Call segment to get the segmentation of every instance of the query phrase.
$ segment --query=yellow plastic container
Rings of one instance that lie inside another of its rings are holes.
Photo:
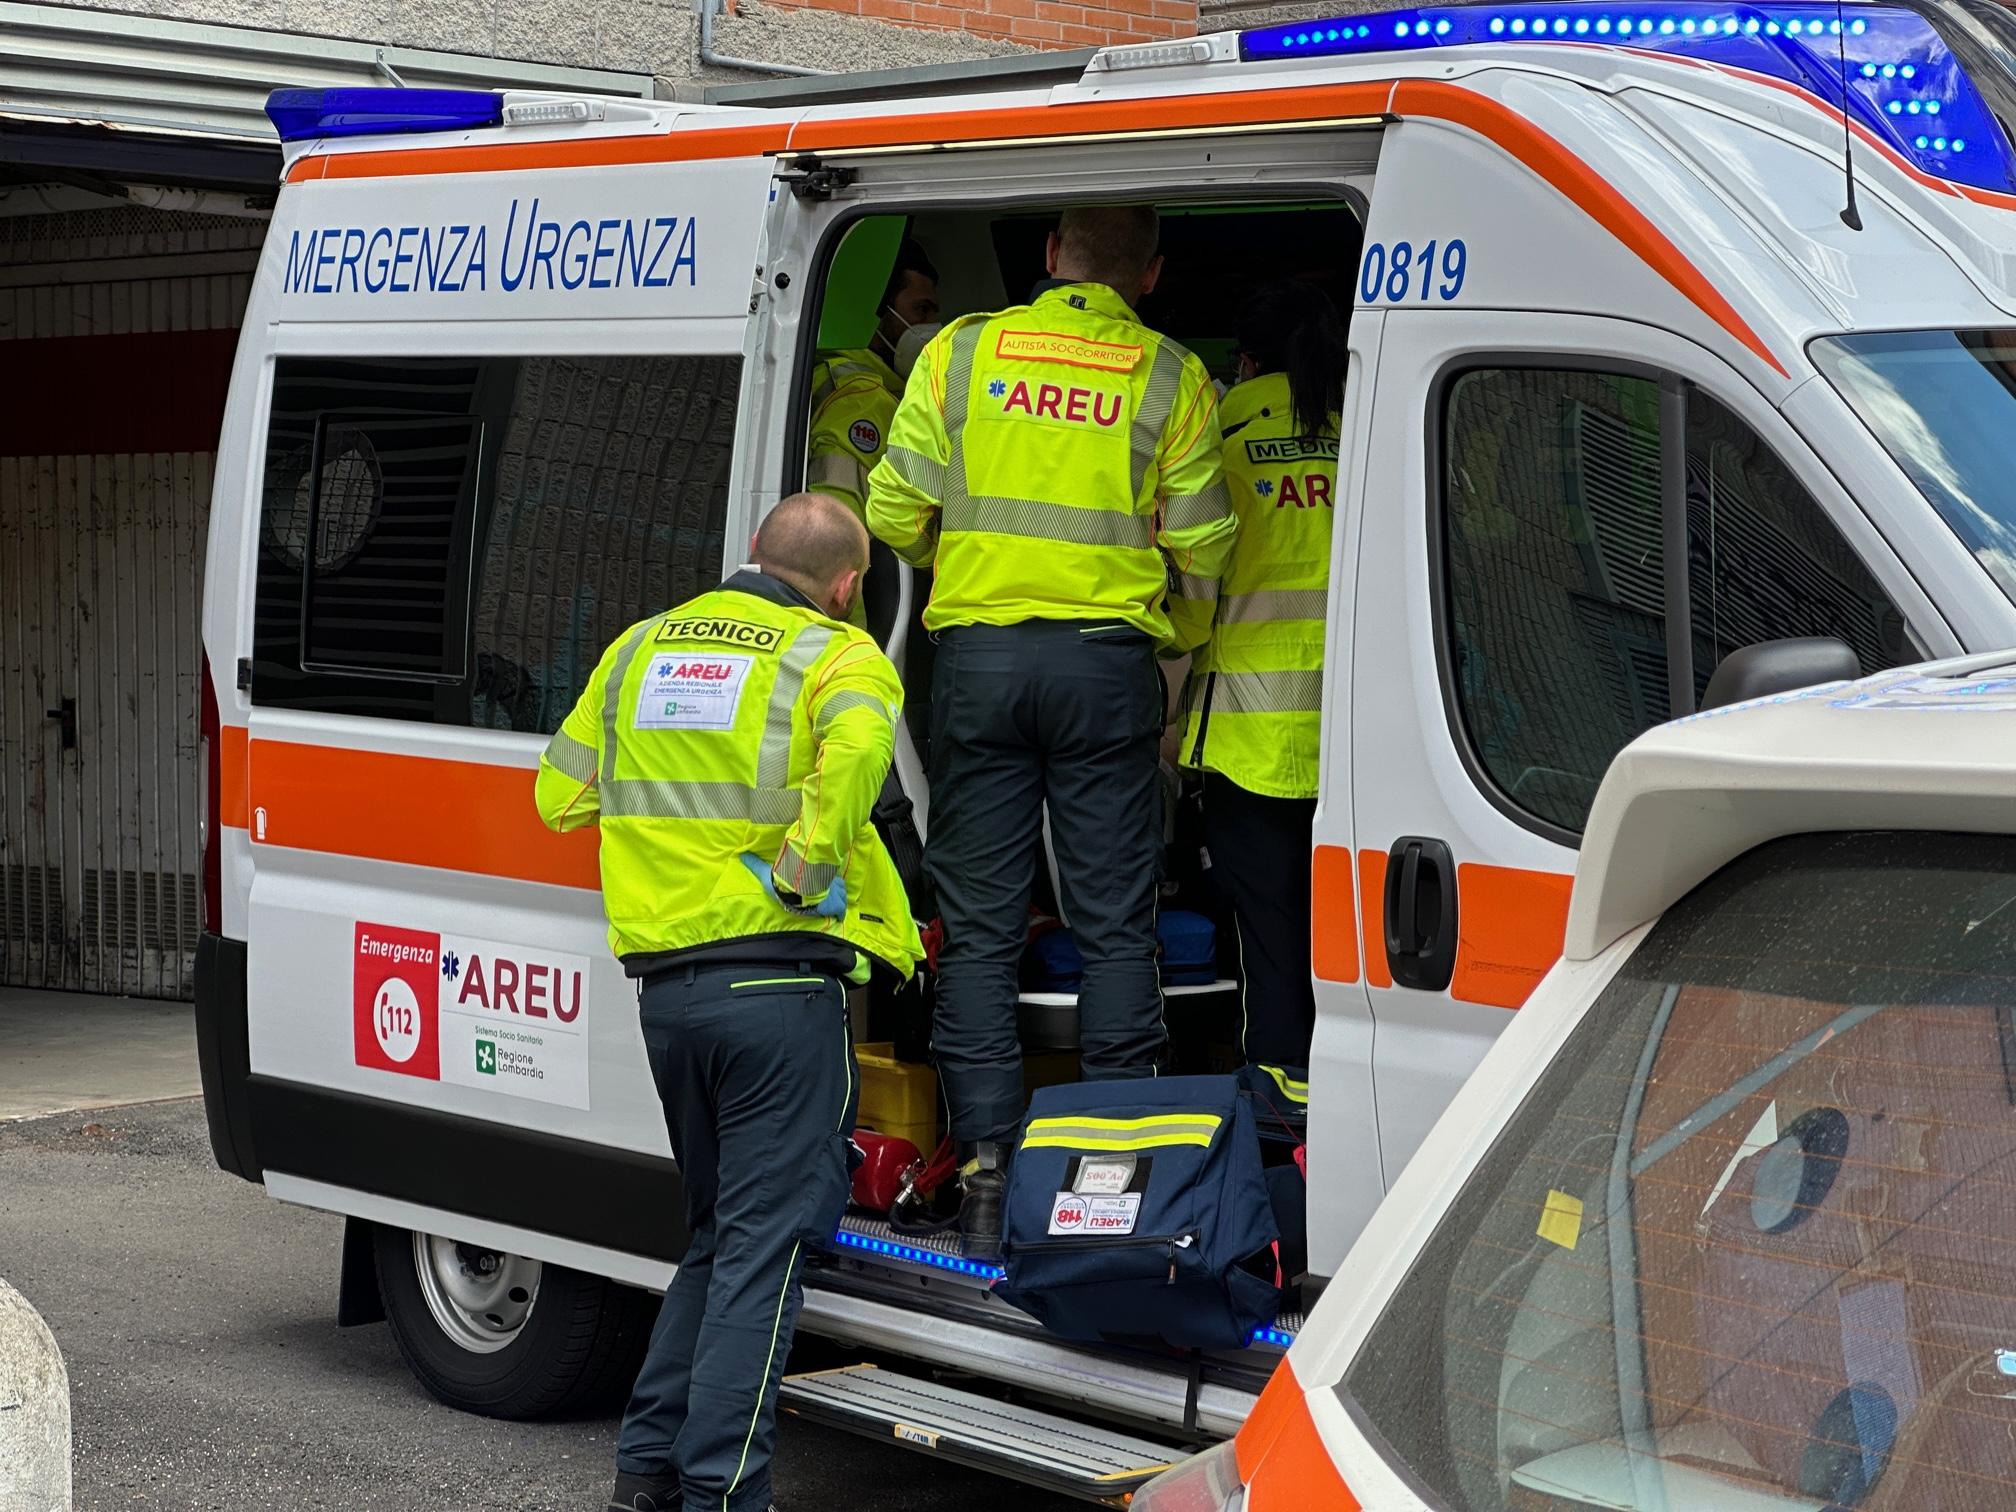
[[[928,1065],[899,1062],[895,1057],[893,1042],[857,1043],[856,1052],[861,1082],[857,1124],[882,1134],[909,1140],[927,1160],[939,1144],[939,1105],[935,1073]]]

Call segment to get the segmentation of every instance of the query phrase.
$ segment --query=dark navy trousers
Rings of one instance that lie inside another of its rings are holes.
[[[778,1385],[797,1316],[808,1249],[829,1242],[845,1210],[850,1180],[848,1154],[859,1084],[842,981],[790,966],[676,967],[646,982],[640,999],[643,1036],[684,1188],[691,1242],[666,1295],[618,1439],[617,1468],[634,1474],[678,1474],[686,1512],[759,1512],[768,1507]]]
[[[964,626],[942,631],[936,651],[931,712],[931,782],[927,865],[938,896],[945,935],[939,958],[933,1048],[957,1140],[1012,1142],[1025,1111],[1016,1003],[1029,924],[1028,909],[1047,807],[1063,906],[1084,961],[1079,1006],[1081,1073],[1086,1081],[1154,1076],[1167,1051],[1154,931],[1162,854],[1162,800],[1158,760],[1164,698],[1151,640],[1127,625],[1033,621],[1007,626]]]

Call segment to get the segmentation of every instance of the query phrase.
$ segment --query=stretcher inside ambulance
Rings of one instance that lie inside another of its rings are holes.
[[[1330,581],[1310,968],[1318,1001],[1307,1130],[1309,1275],[1331,1276],[1393,1179],[1561,949],[1575,850],[1604,767],[1635,733],[1711,700],[2016,641],[2006,442],[2016,389],[2012,23],[1989,4],[1674,4],[1411,9],[1102,52],[1075,83],[855,101],[843,83],[760,109],[412,90],[275,99],[288,165],[239,354],[216,480],[204,624],[209,792],[198,1016],[213,1140],[222,1167],[348,1220],[339,1317],[389,1318],[416,1373],[443,1399],[498,1414],[548,1412],[620,1383],[639,1327],[681,1248],[679,1184],[638,1041],[633,988],[603,944],[593,836],[545,833],[528,797],[538,753],[610,638],[731,570],[764,508],[805,483],[812,366],[876,280],[846,266],[851,245],[905,232],[930,246],[947,315],[1026,298],[1046,226],[1069,204],[1147,200],[1163,211],[1169,282],[1141,314],[1224,370],[1240,290],[1285,275],[1326,287],[1351,319]],[[801,1331],[908,1364],[794,1382],[790,1406],[1097,1498],[1121,1496],[1170,1445],[1236,1428],[1299,1321],[1292,1313],[1225,1356],[1064,1344],[989,1294],[990,1269],[856,1214],[810,1281]],[[916,1003],[879,983],[863,1008],[884,1120],[936,1137]],[[897,770],[929,840],[920,719],[930,686],[915,580],[878,568],[869,605],[911,692]],[[1169,995],[1178,1063],[1221,1066],[1238,1025],[1234,994]],[[1069,993],[1024,1003],[1031,1079],[1071,1076]],[[1018,1434],[998,1429],[1002,1387],[1028,1400]]]

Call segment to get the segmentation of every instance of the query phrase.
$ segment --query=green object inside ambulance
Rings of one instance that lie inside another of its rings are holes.
[[[821,313],[818,346],[823,352],[867,347],[879,320],[878,305],[893,268],[908,218],[900,216],[876,216],[859,221],[845,236],[833,260],[829,273]]]

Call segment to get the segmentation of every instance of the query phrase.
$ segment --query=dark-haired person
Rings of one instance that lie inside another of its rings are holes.
[[[1318,783],[1326,598],[1337,487],[1339,420],[1348,358],[1344,328],[1333,305],[1320,290],[1293,283],[1265,287],[1241,306],[1236,319],[1240,380],[1221,403],[1224,478],[1241,524],[1221,586],[1210,642],[1192,666],[1182,760],[1204,771],[1204,833],[1214,876],[1230,897],[1243,987],[1242,1048],[1251,1074],[1277,1103],[1304,1111],[1315,1008],[1311,979],[1310,854]]]
[[[908,373],[898,369],[900,345],[914,362],[915,344],[902,341],[907,331],[936,334],[939,312],[936,269],[917,242],[905,238],[877,308],[877,325],[866,347],[818,352],[813,369],[806,488],[846,501],[858,516],[865,514],[868,476],[885,452],[891,422]]]
[[[1061,282],[1022,307],[955,320],[924,349],[898,408],[886,457],[870,478],[869,528],[903,558],[936,571],[924,625],[937,635],[931,714],[931,811],[927,861],[944,920],[933,1044],[961,1157],[961,1226],[970,1256],[999,1254],[1005,1164],[1025,1107],[1015,1001],[1046,802],[1066,915],[1085,960],[1079,1003],[1082,1072],[1088,1080],[1154,1076],[1166,1054],[1154,926],[1162,832],[1158,753],[1164,711],[1156,653],[1189,651],[1204,640],[1236,523],[1221,480],[1215,390],[1198,358],[1140,323],[1133,308],[1159,277],[1157,213],[1145,205],[1067,210],[1047,246],[1048,271]]]
[[[762,522],[752,547],[756,565],[688,603],[633,626],[611,645],[542,758],[534,790],[541,818],[556,831],[599,825],[601,881],[611,948],[640,987],[641,1032],[683,1184],[690,1243],[668,1290],[617,1441],[617,1475],[609,1506],[622,1512],[763,1512],[769,1505],[778,1379],[794,1332],[806,1248],[829,1240],[844,1213],[857,1078],[849,1033],[846,984],[866,980],[871,957],[908,977],[921,954],[904,889],[869,816],[889,768],[902,693],[894,668],[866,635],[844,622],[868,561],[868,537],[851,510],[826,496],[799,493],[778,503]]]

